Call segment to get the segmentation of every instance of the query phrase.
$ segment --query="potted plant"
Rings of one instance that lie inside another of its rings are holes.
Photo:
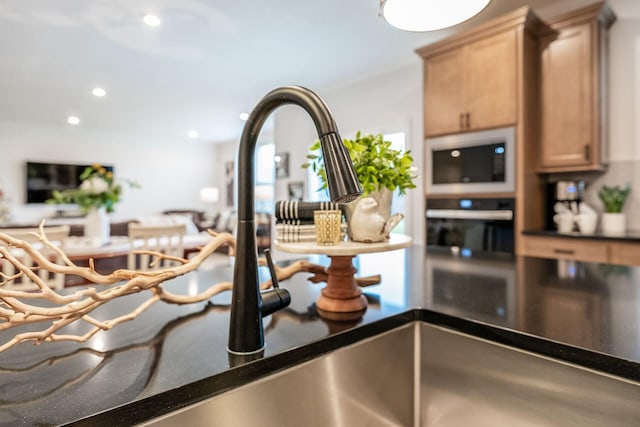
[[[354,139],[342,139],[350,155],[358,179],[363,189],[363,195],[357,200],[347,205],[345,212],[347,219],[349,236],[351,240],[364,242],[375,242],[387,239],[390,231],[403,218],[401,214],[391,215],[391,203],[394,191],[398,191],[403,196],[408,189],[416,188],[414,182],[416,169],[413,165],[413,159],[410,152],[393,149],[390,141],[385,141],[383,135],[363,134],[358,130]],[[311,168],[319,177],[321,184],[320,190],[327,189],[326,174],[321,155],[317,154],[320,148],[320,142],[316,141],[310,148],[306,163],[301,166],[305,168]]]
[[[413,159],[409,151],[400,151],[391,148],[391,142],[385,141],[382,134],[375,135],[369,134],[363,136],[359,130],[354,139],[342,139],[348,150],[357,175],[365,196],[374,191],[378,191],[385,188],[391,191],[398,190],[400,194],[405,194],[406,190],[416,187],[413,181],[416,177],[413,165]],[[326,176],[322,156],[317,154],[320,149],[320,141],[316,141],[310,148],[307,157],[308,161],[301,167],[310,168],[319,176],[321,183],[320,191],[327,189]]]
[[[121,184],[114,181],[113,173],[98,163],[85,168],[80,177],[81,183],[78,188],[61,191],[52,191],[52,197],[45,202],[51,204],[77,204],[86,215],[84,235],[92,240],[97,246],[108,242],[110,234],[110,226],[108,214],[114,211],[115,206],[120,200],[123,188]],[[134,187],[138,186],[135,182],[127,181],[130,186]]]
[[[602,219],[602,229],[604,234],[615,235],[619,235],[624,234],[626,227],[626,217],[623,211],[624,205],[631,191],[631,187],[628,183],[624,188],[617,186],[604,186],[599,190],[598,195],[604,206],[604,211]]]

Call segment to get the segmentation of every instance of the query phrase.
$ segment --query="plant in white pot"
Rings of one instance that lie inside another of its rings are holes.
[[[623,211],[624,205],[631,191],[631,187],[628,183],[624,188],[617,186],[604,186],[599,190],[598,195],[604,206],[604,211],[602,219],[602,233],[609,235],[624,235],[626,228],[626,217]]]
[[[363,195],[355,201],[346,205],[345,212],[347,219],[349,238],[353,241],[370,243],[388,240],[390,231],[404,218],[402,214],[391,215],[391,203],[394,191],[398,191],[403,196],[408,189],[416,188],[414,182],[416,169],[413,165],[413,159],[409,151],[396,150],[391,148],[392,142],[384,140],[383,135],[362,134],[358,132],[353,140],[347,139],[342,140],[348,150],[360,183],[363,189]],[[310,152],[307,156],[308,161],[301,167],[312,169],[319,177],[321,184],[320,191],[327,188],[325,168],[321,156],[317,154],[321,144],[317,140],[310,148]]]
[[[98,163],[85,168],[79,177],[81,181],[79,188],[61,191],[53,190],[51,198],[45,203],[56,204],[77,204],[86,215],[84,235],[96,245],[101,245],[107,243],[110,237],[110,224],[108,214],[114,211],[115,206],[120,200],[123,189],[122,185],[114,181],[113,173]],[[125,181],[128,185],[135,188],[138,184],[132,181]]]

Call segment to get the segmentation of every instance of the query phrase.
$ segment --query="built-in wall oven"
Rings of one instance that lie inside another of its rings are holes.
[[[514,198],[443,198],[441,199],[431,199],[427,200],[426,221],[426,236],[427,246],[432,247],[449,248],[454,254],[477,251],[481,252],[514,253]]]

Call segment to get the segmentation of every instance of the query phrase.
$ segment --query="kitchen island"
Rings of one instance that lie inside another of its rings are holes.
[[[361,276],[382,274],[381,284],[364,289],[369,305],[362,319],[349,322],[330,321],[319,317],[314,304],[323,285],[310,284],[302,273],[280,284],[292,293],[292,305],[264,320],[266,345],[265,358],[237,367],[230,367],[227,349],[230,293],[219,294],[207,303],[179,306],[157,303],[135,320],[98,334],[86,343],[54,342],[36,346],[21,344],[0,354],[1,385],[0,425],[128,425],[164,414],[371,336],[415,320],[423,321],[637,381],[640,377],[640,268],[525,257],[484,257],[462,252],[458,257],[436,253],[425,253],[425,248],[415,246],[408,249],[359,256],[353,261]],[[232,276],[232,257],[229,264],[174,279],[167,287],[190,294]],[[110,316],[132,309],[141,299],[139,295],[132,295],[104,308]],[[327,257],[310,257],[313,262],[328,264]],[[0,337],[5,343],[11,331],[3,331]],[[283,264],[281,253],[274,260]]]

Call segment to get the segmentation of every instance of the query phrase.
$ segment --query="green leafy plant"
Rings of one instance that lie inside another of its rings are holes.
[[[107,212],[113,212],[116,204],[120,201],[123,188],[121,184],[114,182],[113,172],[107,171],[101,164],[95,164],[86,168],[80,176],[81,183],[79,188],[60,191],[54,190],[50,199],[46,200],[46,203],[53,204],[77,204],[85,213],[93,207],[99,208],[104,207]],[[125,181],[130,187],[139,187],[138,184],[132,181]]]
[[[375,135],[369,134],[363,136],[359,130],[354,139],[342,139],[353,163],[356,174],[365,194],[386,188],[392,191],[398,190],[400,194],[405,194],[406,190],[416,187],[413,181],[416,177],[413,165],[413,159],[409,151],[392,150],[390,141],[385,141],[382,134]],[[319,190],[327,189],[326,174],[323,160],[321,155],[316,154],[320,149],[320,141],[316,141],[310,148],[307,157],[308,161],[301,166],[305,168],[311,168],[318,176],[322,185]]]
[[[611,187],[604,185],[597,194],[604,205],[605,212],[610,213],[621,213],[628,196],[630,194],[631,188],[628,183],[624,188],[617,186],[611,186]]]

